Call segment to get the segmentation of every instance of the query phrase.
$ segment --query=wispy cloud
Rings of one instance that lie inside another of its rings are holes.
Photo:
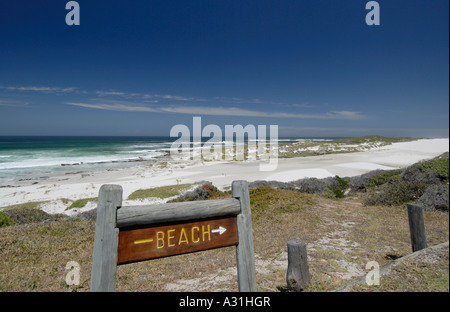
[[[69,105],[82,107],[96,109],[104,110],[117,111],[139,112],[158,112],[158,111],[152,108],[143,106],[136,106],[117,103],[115,104],[105,104],[107,103],[99,104],[80,103],[72,102],[66,102],[65,104]]]
[[[101,97],[119,97],[127,99],[158,99],[162,100],[183,101],[205,101],[205,99],[194,97],[188,97],[176,95],[164,94],[137,93],[135,92],[124,92],[112,90],[108,90],[106,91],[102,90],[98,90],[94,93]]]
[[[87,108],[107,110],[117,111],[140,112],[167,113],[198,115],[230,116],[245,117],[257,117],[280,118],[316,119],[340,119],[355,120],[364,118],[359,112],[343,111],[333,111],[322,114],[305,114],[279,113],[265,112],[253,110],[249,110],[233,107],[228,108],[224,107],[189,106],[150,107],[144,106],[136,106],[135,104],[126,102],[120,103],[89,103],[67,102],[65,104]]]
[[[30,91],[46,93],[67,93],[74,92],[78,89],[74,87],[60,88],[56,87],[38,86],[0,86],[1,89],[5,89],[11,91]]]
[[[160,107],[161,111],[173,113],[184,114],[208,115],[223,116],[248,116],[261,117],[265,117],[265,113],[249,110],[242,109],[234,107],[227,108],[221,107],[216,107],[194,106],[173,106],[169,107]]]
[[[329,111],[331,112],[328,112],[324,115],[324,119],[339,119],[356,120],[360,120],[366,118],[360,113],[362,112],[346,111]]]
[[[112,91],[104,91],[98,90],[94,92],[99,96],[125,96],[128,94],[124,92]]]
[[[222,116],[231,116],[254,117],[286,118],[311,119],[339,119],[356,120],[365,118],[359,112],[345,111],[333,111],[322,114],[309,114],[287,113],[283,113],[265,112],[253,110],[249,110],[233,107],[230,108],[220,107],[186,106],[179,106],[177,107],[169,107],[159,108],[163,111],[174,113],[187,114],[209,115]]]
[[[29,103],[27,102],[14,100],[10,100],[0,99],[0,106],[18,107],[23,107],[28,106]]]

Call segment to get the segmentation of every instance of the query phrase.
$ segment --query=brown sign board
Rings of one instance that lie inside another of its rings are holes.
[[[152,259],[217,248],[222,247],[237,245],[238,241],[237,218],[235,216],[225,218],[196,221],[167,225],[135,229],[120,230],[119,235],[117,263],[122,264]]]

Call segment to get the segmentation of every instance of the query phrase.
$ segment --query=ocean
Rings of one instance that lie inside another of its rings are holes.
[[[143,161],[154,161],[168,154],[171,144],[179,138],[163,137],[110,137],[82,136],[78,137],[56,136],[49,137],[33,136],[0,136],[0,183],[12,179],[25,179],[65,173],[72,171],[84,171],[109,168],[116,166],[132,165],[136,162]],[[290,142],[306,140],[324,140],[309,138],[280,138],[277,142]]]
[[[167,137],[52,137],[26,136],[14,137],[0,137],[0,181],[15,178],[25,178],[53,174],[63,174],[68,171],[79,170],[91,170],[119,165],[137,161],[149,161],[165,155],[174,139]]]

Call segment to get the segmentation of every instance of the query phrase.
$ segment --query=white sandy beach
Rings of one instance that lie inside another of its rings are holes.
[[[79,212],[95,208],[96,204],[90,203],[84,208],[65,211],[67,205],[60,199],[68,199],[73,200],[98,196],[99,188],[104,184],[118,184],[122,186],[124,191],[124,205],[137,204],[126,200],[127,196],[137,190],[160,186],[184,183],[195,183],[201,181],[210,181],[217,187],[222,189],[230,186],[233,180],[246,180],[250,182],[258,180],[274,180],[286,182],[308,177],[321,178],[338,175],[342,177],[356,176],[377,169],[389,170],[406,167],[418,161],[433,158],[449,150],[449,139],[425,139],[408,142],[397,143],[360,152],[282,159],[278,159],[277,169],[273,171],[259,171],[259,161],[233,162],[206,162],[186,163],[175,161],[153,166],[137,163],[135,167],[121,168],[92,172],[76,172],[62,176],[42,179],[36,179],[0,187],[0,207],[35,201],[50,201],[42,206],[42,210],[51,213],[60,213],[75,214]],[[158,199],[152,199],[148,201],[158,201]]]

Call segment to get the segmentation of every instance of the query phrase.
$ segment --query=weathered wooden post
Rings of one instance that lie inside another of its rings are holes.
[[[299,240],[292,240],[287,243],[288,255],[288,267],[287,271],[286,280],[288,288],[293,289],[297,291],[303,291],[310,280],[310,276],[308,264],[307,260],[307,256],[306,243]]]
[[[410,233],[412,248],[413,252],[426,248],[427,246],[426,234],[425,229],[423,213],[423,207],[413,204],[407,204]]]
[[[250,202],[249,195],[248,185],[247,181],[233,181],[232,186],[232,197],[239,199],[241,211],[237,216],[237,223],[239,235],[239,243],[236,249],[236,254],[239,292],[257,292],[256,283],[256,270],[254,260],[254,252],[253,237]]]
[[[90,290],[94,292],[111,292],[115,290],[115,286],[117,262],[117,255],[119,234],[119,230],[116,226],[116,215],[117,209],[121,207],[122,201],[122,187],[118,185],[104,185],[100,188],[98,200],[97,216],[91,275],[91,285]]]

